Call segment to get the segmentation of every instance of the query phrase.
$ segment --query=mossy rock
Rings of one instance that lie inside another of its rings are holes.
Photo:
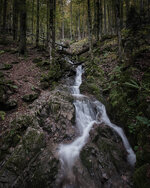
[[[37,99],[39,96],[39,94],[35,93],[31,93],[33,94],[28,94],[23,96],[22,99],[25,103],[26,102],[30,103]]]
[[[41,81],[40,85],[42,89],[48,89],[50,86],[50,84],[46,81],[42,82]]]
[[[0,55],[4,54],[6,52],[4,50],[0,50]]]
[[[0,78],[3,78],[4,77],[4,73],[2,72],[0,72]]]
[[[18,169],[18,172],[22,171],[27,165],[30,160],[39,152],[40,152],[43,147],[45,147],[45,141],[43,132],[41,132],[33,128],[29,127],[27,130],[26,134],[24,135],[20,144],[16,149],[13,154],[10,158],[7,163],[7,169],[11,168]]]
[[[6,131],[5,134],[4,134],[0,144],[1,147],[0,152],[0,159],[3,159],[7,153],[8,149],[11,147],[15,147],[18,143],[22,137],[22,136],[25,132],[29,125],[32,126],[33,126],[33,119],[29,116],[23,116],[19,118],[12,121],[10,126],[10,130]]]
[[[13,64],[19,64],[19,61],[12,61],[14,62],[10,62]]]
[[[9,70],[13,68],[13,65],[9,64],[5,64],[2,70]]]
[[[31,61],[36,64],[42,62],[42,58],[36,58]]]
[[[9,99],[6,103],[6,110],[11,110],[16,108],[17,106],[17,101],[14,99],[10,100]]]
[[[137,169],[136,170],[134,173],[133,180],[134,180],[135,188],[149,188],[150,186],[150,174],[149,176],[150,168],[150,164],[146,164]]]

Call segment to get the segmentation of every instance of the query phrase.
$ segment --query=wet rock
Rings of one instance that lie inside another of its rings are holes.
[[[92,180],[95,185],[94,187],[98,188],[99,186],[97,185],[104,185],[101,187],[130,187],[131,177],[131,169],[129,165],[126,160],[126,152],[123,146],[121,141],[115,133],[108,127],[105,125],[101,124],[94,127],[92,131],[91,129],[90,136],[91,139],[82,150],[80,154],[81,164],[82,167],[85,173],[86,169],[87,170],[91,180]],[[124,175],[127,178],[122,178],[122,175]]]
[[[34,101],[35,100],[39,97],[39,94],[37,93],[33,93],[25,95],[22,97],[22,99],[24,102],[29,102],[29,103]]]

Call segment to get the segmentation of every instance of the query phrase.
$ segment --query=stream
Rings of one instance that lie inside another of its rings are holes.
[[[76,68],[76,75],[74,84],[71,88],[72,95],[74,96],[75,116],[77,132],[79,136],[72,142],[68,144],[61,144],[59,148],[59,158],[61,162],[61,167],[63,175],[68,179],[72,179],[74,178],[73,171],[72,169],[79,157],[80,152],[84,146],[87,142],[89,137],[89,133],[92,128],[93,124],[99,124],[103,123],[105,124],[115,131],[121,138],[124,146],[127,152],[127,159],[128,163],[133,167],[136,161],[136,157],[133,150],[132,149],[124,132],[123,129],[112,123],[107,115],[105,107],[102,103],[96,100],[91,99],[84,95],[80,94],[80,86],[82,83],[82,76],[83,72],[82,65],[81,65]],[[69,188],[74,187],[72,183],[67,183],[62,187],[65,188]]]

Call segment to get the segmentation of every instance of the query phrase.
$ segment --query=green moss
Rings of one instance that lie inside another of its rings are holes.
[[[34,58],[32,62],[36,64],[39,63],[40,63],[42,62],[42,58],[35,58],[35,60]]]
[[[148,164],[146,164],[137,169],[136,170],[134,173],[134,174],[133,178],[134,182],[136,188],[149,188],[150,186],[150,179],[148,179],[147,174],[150,169],[150,165]]]
[[[22,99],[24,102],[32,102],[39,97],[39,94],[38,93],[34,93],[32,94],[28,94],[23,96]]]

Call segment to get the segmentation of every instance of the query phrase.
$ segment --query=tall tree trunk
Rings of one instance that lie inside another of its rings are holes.
[[[106,0],[104,0],[104,34],[107,34],[107,30],[106,19]]]
[[[94,0],[94,21],[93,30],[93,34],[96,38],[97,28],[97,13],[96,0]]]
[[[56,15],[56,0],[53,0],[53,25],[52,38],[52,42],[53,54],[53,58],[55,54],[55,29]]]
[[[117,23],[117,27],[118,41],[118,45],[119,49],[118,54],[119,52],[118,56],[119,54],[119,58],[121,61],[122,51],[122,47],[121,42],[122,44],[121,39],[121,35],[120,20],[120,0],[116,0],[116,13]]]
[[[6,28],[6,20],[7,6],[7,2],[8,4],[7,0],[4,0],[3,7],[3,32],[5,32]]]
[[[73,39],[72,34],[72,0],[71,0],[70,5],[70,39],[72,40]]]
[[[98,41],[99,40],[100,28],[100,4],[99,0],[96,0],[96,8],[95,6],[96,10],[96,40]]]
[[[13,0],[13,40],[17,40],[18,26],[18,1],[17,0]]]
[[[0,30],[1,32],[2,22],[3,22],[2,19],[3,14],[2,16],[3,4],[3,0],[0,0]]]
[[[19,46],[19,50],[20,54],[25,54],[26,50],[26,0],[22,0],[20,3],[20,37]]]
[[[64,0],[61,0],[61,4],[62,18],[62,39],[63,41],[65,37],[64,34],[65,36],[64,32],[64,28],[65,30],[64,26],[65,28],[64,21]]]
[[[111,29],[112,24],[111,26],[111,24],[110,11],[109,5],[107,3],[107,7],[108,17],[108,32],[112,34]]]
[[[78,11],[78,40],[81,40],[81,36],[80,25],[80,8]]]
[[[36,29],[36,47],[40,46],[39,45],[39,0],[37,0],[37,13],[36,18],[37,16]]]
[[[49,20],[50,18],[49,24],[50,30],[49,28],[50,32],[50,35],[49,46],[50,62],[51,64],[54,57],[55,45],[55,14],[56,4],[56,0],[49,0],[50,10],[50,15]]]
[[[34,38],[33,34],[34,36],[34,0],[32,0],[32,44],[33,42]]]
[[[47,0],[47,34],[46,47],[48,47],[49,39],[49,13],[50,15],[49,10],[49,0]]]
[[[100,8],[100,37],[102,37],[102,33],[103,23],[102,19],[103,21],[103,17],[102,4],[102,0],[99,0]]]
[[[91,11],[90,0],[87,0],[88,12],[88,32],[89,46],[91,57],[93,60],[93,54],[92,50],[93,46],[92,33],[92,24],[91,15]]]
[[[126,6],[126,21],[128,16],[130,6],[129,5],[129,0],[125,0]]]
[[[120,26],[122,30],[123,26],[123,14],[124,16],[123,11],[123,0],[120,0]]]
[[[143,0],[140,0],[140,13],[142,16],[144,8],[144,4]]]

